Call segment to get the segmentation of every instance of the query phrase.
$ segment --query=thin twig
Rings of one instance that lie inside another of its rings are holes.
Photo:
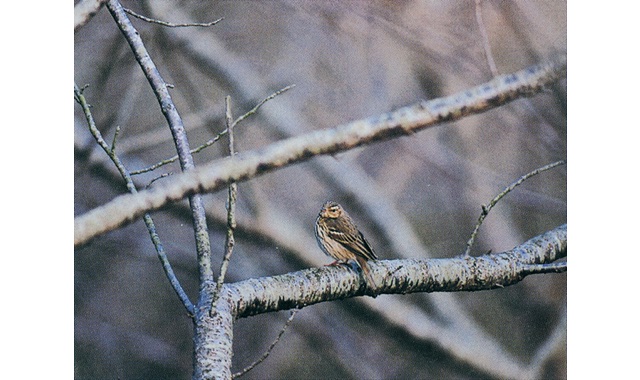
[[[83,94],[83,92],[74,82],[74,97],[82,109],[86,117],[90,132],[100,147],[104,150],[116,167],[122,177],[125,181],[127,188],[131,193],[137,193],[137,190],[129,173],[115,152],[115,135],[111,148],[106,143],[96,125],[91,112],[90,107]],[[179,282],[172,268],[156,230],[155,225],[149,213],[145,213],[143,218],[165,273],[171,285],[189,314],[193,314],[194,307]],[[117,135],[119,127],[116,132]]]
[[[112,141],[111,148],[111,152],[115,154],[116,146],[116,142],[119,135],[121,129],[119,125],[118,125],[115,130],[115,132]]]
[[[260,107],[270,100],[290,89],[296,86],[292,84],[281,89],[273,93],[261,101],[249,111],[234,121],[233,124],[235,126],[248,117],[256,113]],[[163,160],[149,167],[131,172],[131,175],[137,175],[152,171],[162,166],[175,162],[178,158],[177,155],[167,159]],[[222,137],[228,133],[228,128],[219,133],[214,137],[203,144],[189,151],[193,154],[197,153],[212,145]]]
[[[137,18],[147,22],[169,27],[209,27],[214,25],[218,23],[224,19],[222,17],[214,21],[206,23],[173,23],[155,19],[144,16],[137,13],[127,8],[123,7],[124,11],[130,15]]]
[[[291,312],[289,317],[282,328],[277,337],[259,359],[239,372],[232,375],[232,378],[240,377],[244,375],[266,359],[270,354],[273,349],[277,344],[288,327],[291,323],[297,313],[300,309],[293,309]]]
[[[146,189],[150,188],[153,183],[160,179],[165,178],[171,175],[173,175],[173,172],[166,172],[168,173],[164,173],[159,176],[152,179],[145,187],[145,189]]]
[[[178,154],[168,159],[163,160],[157,163],[146,168],[134,171],[131,172],[131,175],[137,175],[152,171],[158,168],[163,166],[175,162],[178,158]],[[213,138],[209,140],[203,144],[189,151],[193,154],[197,153],[212,145],[216,142],[223,136],[227,134],[227,129],[221,132]]]
[[[234,126],[242,121],[248,117],[256,113],[260,108],[263,105],[268,101],[285,92],[295,87],[295,83],[285,87],[273,93],[261,101],[249,111],[234,121]]]
[[[481,205],[482,210],[477,223],[466,245],[464,256],[469,256],[472,247],[479,229],[488,214],[497,203],[501,199],[519,185],[529,178],[547,170],[551,169],[557,166],[565,164],[565,160],[561,160],[541,167],[521,177],[516,181],[508,186],[500,193],[490,201],[488,205]]]
[[[237,194],[237,186],[236,182],[230,182],[228,189],[228,201],[227,224],[227,230],[225,246],[225,253],[221,264],[220,271],[216,284],[216,291],[213,297],[210,313],[214,312],[214,306],[218,299],[229,265],[235,243],[234,233],[236,226],[235,214]],[[230,100],[230,96],[225,97],[226,120],[229,142],[229,153],[232,158],[236,154],[234,146],[234,123],[231,110]]]
[[[478,24],[482,39],[483,46],[490,70],[494,77],[499,75],[494,59],[488,36],[485,25],[483,21],[482,12],[482,0],[475,0],[475,8],[476,20]]]
[[[165,82],[146,49],[140,35],[127,16],[121,4],[116,0],[107,0],[107,7],[130,46],[150,85],[160,105],[161,110],[167,121],[173,137],[181,167],[183,171],[189,171],[196,168],[191,154],[187,137],[182,119],[173,102]],[[198,263],[200,294],[202,300],[207,285],[213,281],[213,272],[211,266],[211,249],[204,205],[201,194],[194,194],[189,196],[189,201],[192,215]]]

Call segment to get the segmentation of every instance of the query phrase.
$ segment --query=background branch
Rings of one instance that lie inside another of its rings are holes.
[[[499,74],[496,66],[487,32],[485,24],[483,20],[482,11],[482,4],[483,0],[475,0],[475,7],[476,19],[482,40],[482,42],[485,53],[486,58],[491,72],[494,77]]]

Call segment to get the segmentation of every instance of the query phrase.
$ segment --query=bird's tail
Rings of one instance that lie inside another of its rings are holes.
[[[356,261],[361,269],[368,287],[377,287],[377,285],[371,273],[366,259],[362,257],[358,256],[356,256]]]

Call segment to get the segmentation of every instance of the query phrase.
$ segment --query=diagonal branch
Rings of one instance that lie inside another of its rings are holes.
[[[195,168],[182,119],[173,103],[166,84],[152,60],[143,43],[139,33],[134,27],[127,16],[121,4],[116,0],[108,0],[107,6],[118,26],[125,37],[153,90],[160,105],[161,110],[167,121],[175,143],[182,171],[189,171]],[[213,272],[211,266],[211,251],[204,207],[201,195],[192,193],[189,197],[189,201],[193,219],[201,290],[205,288],[205,283],[213,281]]]
[[[500,76],[484,84],[448,97],[425,101],[374,117],[349,123],[332,129],[318,131],[280,141],[264,148],[239,154],[232,158],[217,160],[195,170],[175,176],[173,181],[135,195],[123,195],[104,205],[75,218],[74,229],[74,245],[82,244],[94,237],[132,221],[146,211],[158,209],[170,202],[177,201],[188,195],[219,190],[233,181],[243,181],[289,165],[307,160],[316,155],[333,154],[364,145],[414,133],[432,126],[462,118],[468,115],[484,112],[519,98],[533,95],[555,81],[566,76],[566,57],[560,61],[540,64],[512,74]]]
[[[270,312],[303,307],[317,303],[366,295],[393,294],[404,294],[420,292],[446,292],[487,290],[504,287],[518,283],[528,275],[537,273],[531,270],[530,264],[550,263],[567,256],[567,228],[566,224],[531,239],[509,251],[475,257],[463,257],[443,259],[425,259],[379,260],[370,264],[374,276],[378,285],[372,288],[361,286],[359,275],[347,266],[314,268],[267,278],[252,279],[225,285],[226,290],[231,294],[242,295],[236,300],[234,314],[239,318]],[[565,264],[562,273],[567,269]]]
[[[284,333],[293,320],[299,309],[295,309],[291,311],[291,312],[289,317],[280,331],[277,337],[259,359],[255,361],[251,364],[242,370],[232,375],[232,378],[237,378],[243,376],[265,360],[270,354],[282,337]]]
[[[491,200],[488,205],[481,205],[482,212],[467,243],[464,255],[468,256],[475,241],[478,231],[484,220],[491,210],[499,201],[516,187],[523,183],[527,179],[540,173],[566,163],[563,159],[559,161],[555,162],[536,169],[524,175],[508,186]]]

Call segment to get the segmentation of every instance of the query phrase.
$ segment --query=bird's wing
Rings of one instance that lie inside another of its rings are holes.
[[[355,233],[346,233],[330,227],[328,229],[328,236],[339,243],[351,252],[369,260],[373,259],[374,261],[377,257],[373,250],[366,240],[361,232],[356,230]]]

